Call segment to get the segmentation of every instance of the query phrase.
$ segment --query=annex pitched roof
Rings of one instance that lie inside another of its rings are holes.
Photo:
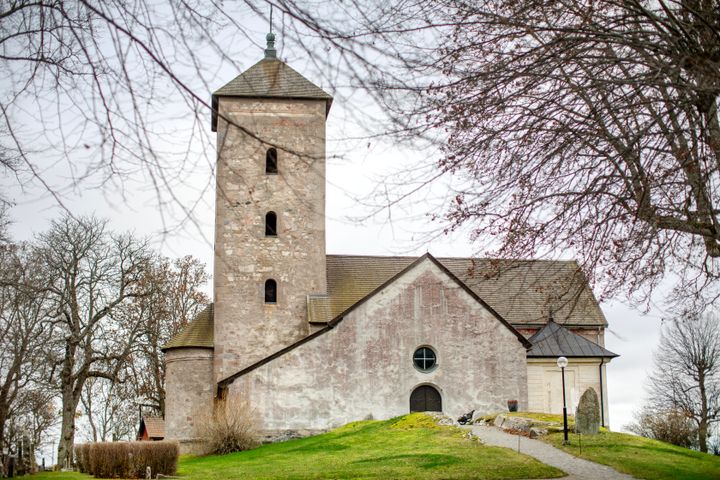
[[[170,349],[177,348],[193,347],[200,348],[214,348],[214,310],[212,302],[204,309],[182,330],[170,339],[162,348],[164,352]]]
[[[142,417],[140,423],[139,431],[137,435],[138,439],[142,438],[143,429],[147,430],[148,438],[153,439],[164,439],[165,435],[165,423],[163,417]]]
[[[558,357],[563,356],[572,358],[591,357],[598,357],[613,358],[618,356],[618,355],[591,341],[577,334],[558,324],[551,319],[547,323],[544,327],[534,334],[529,340],[532,346],[526,355],[530,358],[547,357]]]
[[[278,98],[293,99],[316,99],[326,101],[326,116],[329,111],[333,100],[332,96],[303,76],[284,62],[275,58],[265,58],[260,61],[216,91],[212,95],[212,132],[217,131],[217,111],[220,97]]]
[[[562,325],[571,326],[605,327],[607,322],[577,263],[573,261],[521,260],[499,260],[468,258],[436,258],[440,263],[502,317],[515,327],[542,327],[551,313]],[[324,323],[331,320],[412,263],[418,257],[396,257],[327,255],[327,295],[308,295],[308,318],[311,323]]]

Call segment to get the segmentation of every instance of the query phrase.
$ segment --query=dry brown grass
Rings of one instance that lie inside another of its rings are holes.
[[[200,414],[196,416],[196,434],[204,441],[208,454],[223,454],[251,449],[259,445],[257,430],[257,425],[251,407],[247,401],[232,397],[215,401],[212,414]]]

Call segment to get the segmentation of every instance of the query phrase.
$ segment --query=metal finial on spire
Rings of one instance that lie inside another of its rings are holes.
[[[270,18],[269,33],[266,35],[267,47],[264,52],[265,52],[265,59],[272,59],[277,58],[277,52],[274,46],[275,36],[272,32],[272,20],[273,6],[271,2],[270,7]]]

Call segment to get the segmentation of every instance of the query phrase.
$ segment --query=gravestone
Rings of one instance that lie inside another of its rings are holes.
[[[581,397],[576,411],[575,420],[575,432],[580,434],[593,435],[599,433],[600,421],[600,412],[598,396],[593,388],[588,388]]]

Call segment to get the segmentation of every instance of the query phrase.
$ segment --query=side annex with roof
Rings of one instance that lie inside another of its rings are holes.
[[[517,400],[520,410],[558,413],[562,409],[557,356],[567,356],[570,362],[566,370],[570,412],[585,388],[594,388],[601,399],[603,425],[608,423],[605,365],[616,355],[604,348],[605,318],[576,261],[509,261],[471,258],[399,257],[327,255],[325,251],[325,124],[333,98],[276,57],[273,34],[269,33],[266,57],[213,94],[212,128],[217,132],[218,150],[215,225],[214,302],[163,348],[166,356],[166,438],[180,440],[182,453],[200,451],[195,422],[212,409],[216,398],[247,401],[268,440],[321,431],[364,418],[385,419],[412,411],[441,411],[455,418],[473,409],[480,413],[505,411],[509,400]]]

